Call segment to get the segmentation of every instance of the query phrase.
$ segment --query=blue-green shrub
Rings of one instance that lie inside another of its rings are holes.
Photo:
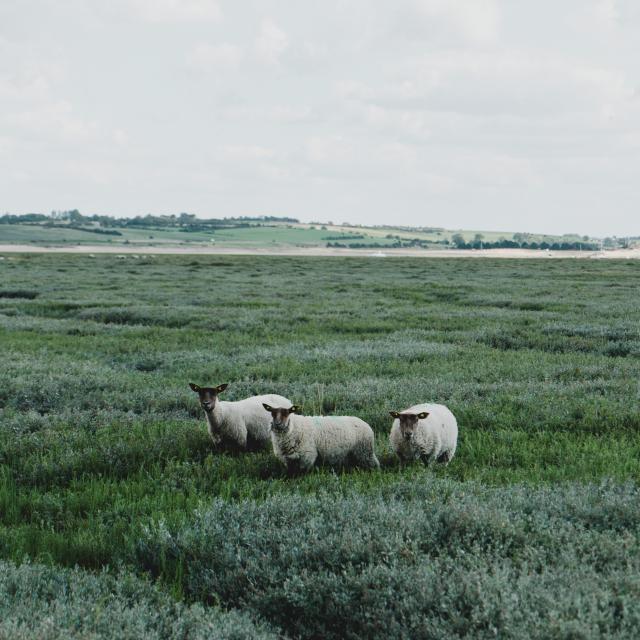
[[[381,633],[390,638],[544,638],[637,637],[640,613],[640,491],[634,485],[570,486],[536,489],[520,486],[494,490],[425,477],[424,482],[389,485],[374,496],[276,496],[262,503],[246,502],[231,504],[217,499],[210,509],[198,513],[191,525],[172,533],[161,523],[150,529],[137,548],[140,568],[177,581],[190,597],[206,602],[217,602],[255,612],[293,636],[303,638],[363,638]]]
[[[115,576],[104,573],[96,575],[79,570],[59,569],[27,564],[19,566],[0,561],[0,639],[16,640],[40,638],[65,640],[70,638],[87,639],[170,639],[209,640],[213,639],[246,640],[277,638],[264,625],[255,623],[247,615],[236,612],[225,612],[196,604],[189,606],[177,603],[153,585],[125,573]]]

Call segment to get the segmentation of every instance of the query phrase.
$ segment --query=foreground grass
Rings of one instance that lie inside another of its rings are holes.
[[[222,532],[242,518],[248,530],[258,526],[257,513],[292,507],[315,522],[329,502],[347,509],[375,507],[383,496],[407,495],[407,516],[440,493],[466,495],[479,507],[516,498],[534,484],[558,506],[557,527],[573,527],[572,483],[611,481],[636,483],[640,475],[640,329],[637,321],[640,266],[632,262],[317,259],[193,256],[119,260],[115,257],[24,255],[0,260],[0,340],[4,351],[0,377],[0,558],[95,569],[125,565],[135,573],[153,572],[180,598],[205,599],[189,578],[197,569],[186,546],[172,558],[158,534],[160,523],[172,540],[180,540],[214,504],[228,506]],[[318,471],[292,481],[269,452],[241,456],[212,451],[189,380],[208,385],[229,382],[227,400],[270,391],[288,396],[310,413],[358,414],[374,427],[383,468],[376,473]],[[458,453],[448,468],[399,467],[387,447],[388,411],[426,400],[446,403],[456,413],[461,429]],[[479,572],[507,572],[507,588],[517,593],[523,578],[483,554]],[[635,519],[611,512],[611,528],[634,537]],[[385,529],[394,539],[404,525],[379,522],[367,529],[372,540]],[[291,628],[265,606],[262,616],[294,636],[305,636],[303,630]],[[434,562],[436,551],[432,549],[413,566],[418,573]],[[261,546],[286,534],[270,524]],[[381,572],[388,561],[373,556],[368,570]],[[231,596],[219,590],[216,602],[235,609]],[[608,530],[602,533],[603,545],[624,543]],[[561,562],[550,569],[550,582],[569,569]],[[628,573],[637,580],[635,550],[630,551]],[[601,568],[582,555],[577,558],[597,574]],[[539,553],[556,547],[538,536]],[[301,613],[313,617],[313,604],[303,603]],[[461,622],[480,614],[459,610]],[[600,604],[609,586],[591,596]],[[276,590],[282,578],[272,575],[269,584]],[[453,549],[439,554],[453,563]],[[463,623],[449,632],[463,637]],[[565,621],[568,609],[561,607],[556,614]],[[471,511],[469,521],[485,526]],[[404,594],[404,577],[394,587]],[[510,628],[497,626],[507,638]]]
[[[189,525],[174,532],[162,522],[148,529],[138,545],[137,562],[154,574],[174,581],[188,598],[214,604],[230,605],[254,612],[296,638],[402,637],[407,638],[583,638],[600,637],[635,638],[640,620],[640,511],[637,486],[587,486],[534,489],[517,485],[506,489],[482,489],[478,485],[423,478],[421,482],[398,482],[365,499],[356,492],[340,498],[322,493],[317,497],[277,496],[262,504],[215,501],[211,507],[198,513]]]
[[[228,613],[198,605],[184,606],[174,601],[156,587],[124,571],[114,576],[104,572],[94,575],[78,570],[57,570],[41,566],[25,564],[19,567],[0,561],[0,638],[15,640],[41,638],[66,640],[70,638],[111,638],[118,640],[129,638],[208,640],[212,638],[228,640],[274,640],[277,636],[264,625],[253,621],[249,616],[234,612]]]

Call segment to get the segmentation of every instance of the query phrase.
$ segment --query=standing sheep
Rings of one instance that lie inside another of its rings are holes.
[[[271,434],[274,453],[286,466],[290,473],[308,472],[318,460],[331,466],[341,466],[350,462],[363,468],[376,469],[380,466],[374,450],[374,433],[370,426],[360,418],[348,416],[337,416],[315,417],[297,415],[299,408],[288,402],[272,406],[264,402],[264,409],[272,415]]]
[[[435,461],[448,464],[454,456],[456,450],[458,430],[457,422],[454,416],[446,406],[438,404],[420,404],[411,407],[401,412],[391,411],[390,415],[394,418],[389,438],[392,447],[402,462],[408,462],[419,458],[426,464]]]
[[[288,405],[292,403],[283,396],[273,394],[256,396],[233,402],[219,400],[217,396],[227,388],[228,384],[222,384],[216,387],[201,387],[193,383],[189,383],[190,388],[199,395],[199,400],[205,412],[209,434],[214,444],[244,451],[254,449],[267,448],[270,443],[270,419],[264,414],[263,403],[268,402]]]

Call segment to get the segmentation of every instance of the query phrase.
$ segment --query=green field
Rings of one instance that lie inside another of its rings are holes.
[[[109,244],[116,246],[126,244],[152,246],[191,244],[237,248],[265,249],[287,247],[325,247],[328,242],[375,244],[390,246],[399,238],[403,241],[420,240],[429,243],[435,248],[443,248],[438,242],[451,239],[455,233],[460,233],[467,242],[472,242],[477,232],[481,233],[485,242],[495,242],[502,239],[513,240],[514,232],[479,231],[461,230],[422,231],[398,228],[329,226],[298,223],[272,223],[245,227],[225,228],[208,231],[185,232],[177,228],[119,228],[120,236],[93,233],[89,229],[100,229],[97,225],[87,225],[85,230],[71,228],[49,227],[38,224],[0,224],[0,244],[74,245]],[[528,241],[543,242],[579,241],[580,237],[576,235],[560,236],[532,235]]]
[[[639,319],[640,266],[632,261],[444,260],[189,256],[117,259],[114,255],[3,255],[0,270],[0,637],[145,637],[438,638],[636,638],[640,617],[640,328]],[[238,455],[212,450],[191,381],[207,386],[228,381],[227,400],[268,392],[281,393],[304,407],[304,413],[358,414],[375,428],[380,472],[319,469],[301,479],[290,478],[269,452]],[[425,401],[447,403],[459,420],[460,436],[457,456],[447,468],[399,467],[388,447],[389,411]]]

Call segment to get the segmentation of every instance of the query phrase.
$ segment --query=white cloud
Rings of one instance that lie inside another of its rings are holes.
[[[127,134],[121,129],[116,129],[113,133],[113,138],[117,145],[122,146],[126,146],[129,140]]]
[[[257,145],[225,145],[222,150],[225,157],[235,160],[267,160],[273,158],[275,154],[274,150],[269,148]]]
[[[83,119],[74,114],[72,104],[65,100],[56,100],[28,107],[24,110],[8,114],[2,118],[5,124],[20,131],[29,136],[47,136],[53,139],[70,143],[84,143],[95,139],[98,132],[98,124]]]
[[[152,22],[166,23],[181,22],[217,21],[223,16],[219,4],[214,0],[130,0],[133,11],[143,19]]]
[[[427,22],[438,20],[442,21],[449,29],[460,34],[474,42],[479,43],[493,42],[497,39],[500,23],[500,14],[497,3],[493,0],[457,0],[453,3],[449,0],[415,0],[415,5],[418,13],[422,15]]]
[[[399,0],[389,6],[393,8],[387,22],[382,20],[381,34],[390,33],[404,38],[420,40],[427,48],[445,44],[456,44],[486,45],[497,41],[501,26],[501,12],[497,0]]]
[[[419,110],[424,113],[442,111],[497,116],[544,117],[569,113],[601,113],[604,107],[630,100],[634,89],[628,85],[624,74],[617,69],[583,66],[573,61],[541,54],[536,55],[513,53],[508,56],[503,51],[481,53],[459,52],[435,53],[415,59],[404,65],[393,80],[381,86],[369,86],[362,84],[342,85],[337,89],[345,98],[383,106]]]
[[[95,121],[82,117],[76,113],[71,102],[67,99],[56,95],[55,87],[65,76],[64,68],[60,63],[45,58],[43,53],[39,55],[31,46],[22,46],[4,41],[0,41],[0,134],[3,128],[11,139],[21,138],[33,139],[46,138],[60,142],[79,143],[94,139],[97,129]]]
[[[265,18],[261,23],[259,31],[255,41],[255,50],[259,60],[269,64],[276,64],[289,45],[289,39],[286,33],[270,18]]]
[[[608,34],[619,27],[621,17],[619,8],[616,0],[596,0],[592,3],[585,3],[584,10],[576,18],[576,26],[580,28],[587,29],[597,32],[603,31]]]
[[[235,45],[228,43],[215,44],[203,43],[199,43],[187,52],[187,62],[190,67],[198,69],[202,71],[211,71],[233,69],[237,67],[241,62],[243,58],[243,52],[241,48]]]

